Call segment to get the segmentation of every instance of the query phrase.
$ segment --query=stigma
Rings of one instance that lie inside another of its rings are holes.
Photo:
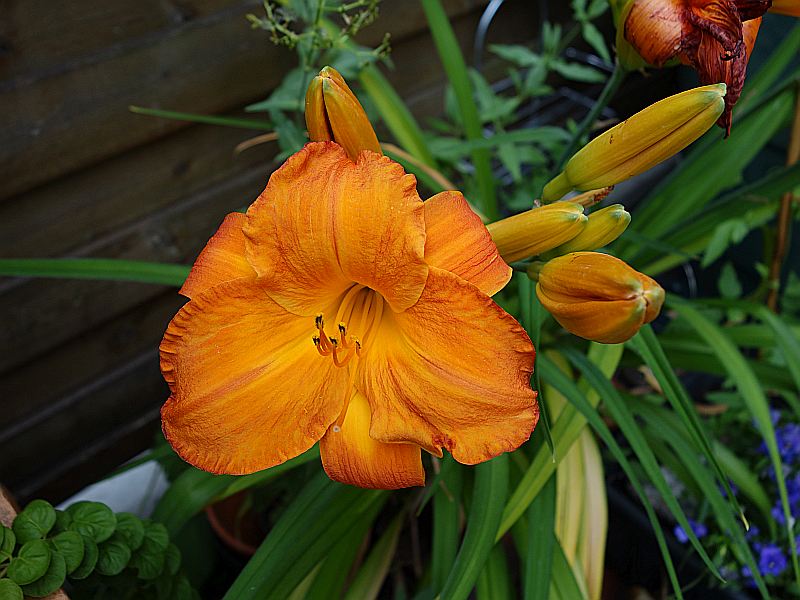
[[[355,284],[349,288],[342,297],[334,319],[335,326],[329,328],[323,313],[318,313],[314,318],[314,332],[312,340],[319,354],[324,357],[331,357],[336,367],[345,367],[355,358],[361,356],[364,349],[364,340],[368,337],[372,337],[379,327],[383,314],[383,298],[376,292],[364,286]],[[354,326],[353,332],[348,323]]]

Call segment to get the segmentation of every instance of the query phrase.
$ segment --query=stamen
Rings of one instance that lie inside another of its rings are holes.
[[[320,355],[324,357],[330,355],[330,352],[322,348],[320,337],[316,335],[312,336],[312,340],[316,348]]]
[[[338,328],[343,348],[348,348],[349,346],[348,339],[347,341],[346,327],[344,322],[338,322]]]
[[[339,416],[334,423],[332,428],[335,433],[340,431],[346,416],[347,411],[354,392],[353,387],[356,370],[355,363],[349,370],[348,383],[346,389],[346,395],[342,410],[341,411]]]
[[[339,354],[340,350],[336,349],[333,350],[333,360],[334,364],[338,367],[344,367],[352,360],[355,355],[355,348],[351,346],[343,359],[339,359]]]

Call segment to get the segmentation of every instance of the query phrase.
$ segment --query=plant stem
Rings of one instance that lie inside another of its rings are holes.
[[[608,104],[617,91],[624,80],[627,72],[617,61],[615,64],[614,69],[599,97],[588,114],[581,123],[562,154],[552,174],[554,176],[561,172],[565,164],[577,149],[581,141],[588,132],[601,112]]]
[[[784,193],[781,199],[776,230],[776,239],[769,271],[767,304],[768,308],[774,312],[778,312],[778,300],[782,267],[787,252],[790,236],[792,223],[791,212],[792,206],[796,199],[791,190]],[[787,166],[792,166],[800,160],[800,88],[798,88],[795,104],[794,118],[790,134],[789,146],[787,153]]]

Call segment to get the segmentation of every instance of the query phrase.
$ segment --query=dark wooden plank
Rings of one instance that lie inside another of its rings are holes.
[[[0,294],[0,312],[2,323],[0,330],[0,372],[24,363],[41,353],[162,293],[164,287],[122,282],[71,280],[32,280],[19,283],[6,279],[6,290]],[[219,224],[226,213],[251,202],[264,187],[267,178],[264,167],[256,167],[231,180],[227,180],[147,219],[138,222],[94,244],[86,255],[166,262],[190,262]]]
[[[0,4],[0,48],[0,79],[6,79],[23,74],[29,75],[67,68],[72,63],[112,47],[134,42],[144,36],[219,11],[234,4],[239,0],[140,0],[135,3],[123,1],[72,0],[68,2],[54,2],[46,0],[3,0]]]
[[[143,353],[157,348],[168,322],[186,300],[171,289],[145,303],[53,348],[29,361],[5,373],[0,379],[0,398],[5,398],[0,413],[0,440],[29,427],[29,423],[69,409],[75,399],[115,369]]]
[[[234,146],[254,135],[240,129],[208,126],[189,127],[155,143],[140,147],[90,168],[56,180],[0,203],[0,253],[6,257],[40,257],[61,255],[97,242],[112,231],[170,206],[188,196],[199,193],[221,182],[261,166],[266,176],[268,165],[278,149],[275,143],[262,144],[234,157]],[[241,198],[243,207],[251,199]]]
[[[243,16],[253,10],[253,0],[241,1],[225,10],[185,22],[169,31],[168,35],[105,54],[67,70],[36,77],[18,77],[0,83],[0,113],[14,115],[13,119],[0,123],[0,198],[19,193],[83,166],[153,140],[185,125],[176,122],[148,119],[130,113],[126,108],[133,103],[203,113],[218,113],[262,97],[277,84],[295,59],[286,49],[272,46],[263,32],[253,32]],[[378,40],[386,30],[401,38],[420,26],[419,5],[408,12],[417,15],[414,19],[400,18],[381,20],[363,33],[366,42]],[[475,1],[460,0],[449,7],[457,14],[475,5]]]
[[[188,112],[217,113],[256,99],[277,83],[287,68],[277,59],[281,50],[270,45],[266,37],[253,34],[243,17],[253,6],[248,2],[226,11],[188,22],[157,43],[153,43],[98,62],[30,82],[15,80],[0,84],[0,112],[15,116],[0,123],[0,187],[0,197],[12,195],[91,163],[155,139],[184,125],[176,122],[134,115],[127,110],[130,104],[179,108]]]
[[[146,425],[154,435],[157,430],[151,426],[157,418],[159,407],[166,397],[167,389],[159,373],[157,355],[154,350],[150,350],[105,376],[100,384],[88,388],[65,410],[46,418],[30,422],[30,426],[2,439],[3,448],[12,448],[13,452],[0,452],[0,478],[7,482],[11,489],[27,495],[24,486],[38,488],[78,464],[85,464],[98,457],[99,452],[105,450],[115,436]],[[135,452],[136,448],[128,448],[126,455]]]

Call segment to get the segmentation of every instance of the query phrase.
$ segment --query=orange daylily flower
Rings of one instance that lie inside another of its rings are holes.
[[[731,125],[731,111],[742,91],[746,68],[760,23],[760,18],[771,5],[771,0],[630,0],[624,11],[624,37],[647,62],[659,67],[676,58],[694,68],[698,73],[702,84],[727,83],[726,108],[718,122],[729,134]]]
[[[265,469],[297,456],[319,441],[323,466],[332,479],[363,487],[398,488],[424,484],[421,448],[439,457],[446,448],[460,463],[473,464],[513,450],[529,438],[539,416],[535,392],[529,387],[535,352],[522,327],[489,298],[506,284],[511,274],[483,225],[458,192],[443,192],[422,203],[416,191],[414,178],[389,159],[367,150],[354,161],[334,142],[308,143],[272,175],[266,188],[245,214],[230,213],[199,257],[180,292],[191,299],[169,324],[161,345],[161,369],[172,393],[161,411],[164,434],[180,456],[197,467],[216,473],[243,474]]]

